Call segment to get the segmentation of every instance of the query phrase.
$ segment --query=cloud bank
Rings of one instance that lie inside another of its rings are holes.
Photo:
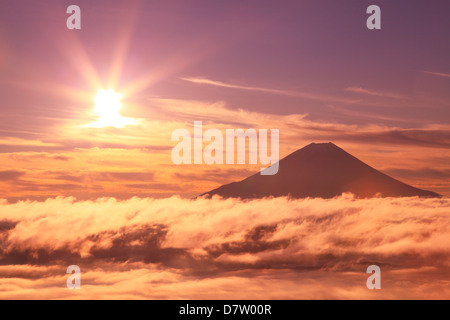
[[[11,205],[4,201],[0,204],[0,299],[27,298],[106,298],[195,299],[199,298],[238,299],[307,299],[328,298],[333,299],[450,298],[450,236],[449,199],[399,198],[356,200],[350,194],[330,200],[318,199],[293,200],[282,198],[245,201],[233,199],[223,200],[218,198],[187,200],[176,197],[165,199],[135,198],[124,201],[108,198],[91,201],[76,201],[72,198],[49,199],[43,202],[20,202]],[[366,268],[373,264],[380,265],[382,272],[382,289],[376,292],[366,289]],[[72,264],[80,266],[82,273],[82,290],[67,290],[65,269]]]

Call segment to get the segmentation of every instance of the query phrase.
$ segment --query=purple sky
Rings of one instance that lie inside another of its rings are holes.
[[[270,113],[308,113],[310,119],[346,123],[387,123],[405,127],[434,123],[448,124],[450,94],[449,85],[450,63],[450,20],[448,16],[450,5],[448,1],[315,1],[45,1],[18,1],[0,3],[0,41],[2,56],[0,80],[1,112],[3,116],[20,116],[21,123],[32,126],[32,117],[40,116],[65,117],[72,113],[72,103],[51,93],[24,90],[24,86],[39,82],[58,83],[84,90],[87,85],[71,61],[77,60],[76,52],[70,57],[67,53],[74,38],[78,38],[101,78],[106,79],[121,36],[129,30],[129,43],[120,80],[121,85],[152,72],[161,72],[159,79],[141,91],[139,97],[152,96],[213,101],[225,100],[229,106]],[[179,80],[183,78],[199,77],[239,86],[265,88],[283,91],[307,93],[318,99],[197,84]],[[65,28],[66,6],[76,4],[82,8],[82,31],[70,31]],[[382,8],[382,30],[370,31],[365,26],[367,6],[375,3]],[[12,122],[3,120],[0,124],[2,132],[11,130]],[[425,72],[443,73],[440,76]]]

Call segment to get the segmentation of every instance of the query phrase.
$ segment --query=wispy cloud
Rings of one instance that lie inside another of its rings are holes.
[[[398,99],[405,98],[405,96],[398,94],[390,92],[379,91],[371,90],[359,87],[350,87],[345,89],[345,91],[361,94],[362,94],[379,97],[393,98]]]
[[[16,180],[24,175],[25,175],[25,173],[20,171],[13,170],[10,170],[6,171],[0,171],[0,181],[16,181]]]
[[[321,94],[293,91],[276,89],[250,86],[232,84],[219,81],[211,80],[206,78],[194,77],[180,77],[179,79],[193,83],[200,84],[208,85],[226,88],[237,89],[251,91],[262,92],[272,94],[288,96],[318,101],[331,101],[347,103],[351,103],[356,101],[338,97]]]
[[[444,73],[435,72],[427,71],[423,71],[424,73],[432,75],[441,77],[450,78],[450,74]]]

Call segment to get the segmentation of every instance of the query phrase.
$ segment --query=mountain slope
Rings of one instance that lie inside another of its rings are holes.
[[[219,195],[225,198],[240,198],[244,199],[253,198],[288,196],[295,198],[317,197],[330,198],[340,195],[345,192],[350,192],[359,198],[368,198],[376,196],[387,197],[407,197],[411,196],[430,197],[440,197],[437,193],[415,188],[390,177],[378,171],[359,160],[332,143],[325,143],[317,144],[313,143],[291,154],[280,161],[278,174],[271,176],[263,176],[258,173],[242,181],[224,185],[201,196]]]

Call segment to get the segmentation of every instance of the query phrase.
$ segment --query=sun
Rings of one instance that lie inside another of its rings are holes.
[[[95,127],[99,128],[106,127],[112,127],[121,128],[127,125],[131,125],[136,124],[137,119],[128,118],[121,116],[119,113],[122,107],[121,98],[122,100],[122,95],[118,93],[111,89],[107,90],[100,90],[95,97],[95,104],[94,111],[99,118],[97,122],[90,124],[89,127]]]
[[[118,113],[122,105],[121,104],[122,95],[111,90],[100,90],[97,94],[95,98],[95,107],[94,111],[102,117],[108,118],[109,117],[114,117],[119,115]]]

